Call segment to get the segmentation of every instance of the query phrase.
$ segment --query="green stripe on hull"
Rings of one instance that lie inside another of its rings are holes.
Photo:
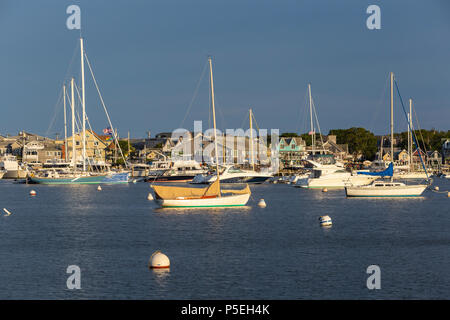
[[[378,198],[382,198],[395,197],[393,198],[402,197],[421,197],[421,195],[383,195],[385,196],[379,195],[359,195],[355,196],[351,195],[347,195],[347,197],[367,197]]]

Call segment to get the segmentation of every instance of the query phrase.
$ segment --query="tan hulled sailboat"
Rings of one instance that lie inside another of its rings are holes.
[[[205,188],[166,186],[160,186],[156,185],[152,186],[155,193],[155,201],[163,207],[169,207],[184,208],[189,207],[193,208],[202,207],[222,207],[245,206],[249,199],[251,192],[248,184],[244,189],[238,190],[222,190],[220,186],[218,155],[215,112],[214,89],[212,65],[212,61],[210,56],[209,60],[211,92],[211,99],[213,115],[215,150],[217,180],[209,186]]]

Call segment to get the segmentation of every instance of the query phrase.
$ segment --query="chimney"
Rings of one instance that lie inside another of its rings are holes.
[[[327,140],[332,142],[336,144],[337,143],[336,140],[336,135],[328,135]]]

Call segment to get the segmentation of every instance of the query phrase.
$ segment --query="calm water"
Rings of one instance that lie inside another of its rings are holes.
[[[252,187],[253,194],[248,208],[234,209],[157,209],[154,203],[146,199],[150,189],[147,183],[130,184],[125,186],[106,186],[99,192],[96,186],[51,186],[14,184],[8,181],[0,181],[1,209],[6,208],[14,214],[0,217],[0,299],[313,299],[417,299],[450,299],[450,198],[427,190],[423,199],[346,199],[343,191],[302,190],[286,185],[261,185]],[[172,265],[169,272],[155,272],[147,268],[148,259],[157,248],[169,256]],[[381,267],[381,290],[368,290],[366,286],[366,268],[373,263]],[[70,264],[81,267],[81,290],[68,290],[66,269]],[[318,216],[329,213],[333,220],[333,227],[327,230],[318,226]],[[450,190],[450,180],[434,179],[441,190]],[[268,207],[261,209],[255,204],[261,198],[265,199]],[[38,192],[36,198],[27,195],[32,188]]]

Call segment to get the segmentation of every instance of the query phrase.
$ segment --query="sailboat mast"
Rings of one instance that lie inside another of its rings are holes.
[[[68,155],[67,153],[68,149],[67,142],[67,126],[66,107],[66,86],[64,83],[63,88],[64,104],[64,147],[65,161],[66,163],[68,159]]]
[[[409,156],[410,162],[410,170],[413,169],[413,151],[414,147],[413,140],[413,132],[412,113],[412,99],[410,99],[410,103],[409,118],[409,123],[410,133],[409,137],[410,141],[409,140],[410,148],[410,152]]]
[[[314,155],[315,147],[315,134],[313,122],[313,116],[312,103],[311,86],[309,83],[308,86],[309,97],[310,115],[310,124],[311,128],[312,146],[312,155]]]
[[[252,119],[252,109],[249,109],[249,113],[250,131],[250,144],[251,162],[253,172],[255,170],[254,165],[254,161],[253,144],[253,136]]]
[[[390,76],[391,91],[390,94],[391,94],[390,99],[390,121],[391,139],[391,161],[393,164],[394,160],[394,121],[393,102],[393,89],[394,75],[391,71]],[[392,181],[392,176],[391,179]]]
[[[411,113],[412,99],[409,99],[409,107],[410,109],[408,115],[408,169],[409,173],[411,171],[412,159],[412,153],[411,148],[412,150],[411,139],[411,133],[412,135],[411,128]]]
[[[85,86],[84,65],[84,53],[83,38],[80,38],[80,43],[81,61],[81,65],[82,97],[82,142],[83,150],[82,148],[83,168],[83,172],[87,171],[86,170],[86,120],[85,99]]]
[[[72,78],[71,81],[71,105],[72,121],[71,125],[72,129],[72,164],[75,172],[76,168],[76,160],[75,133],[75,107],[74,88],[74,78]]]
[[[221,197],[220,186],[219,171],[218,154],[217,139],[216,126],[215,109],[214,88],[213,78],[212,61],[211,56],[207,59],[209,60],[210,74],[211,95],[211,99],[213,115],[214,136],[215,146],[216,169],[217,173],[217,179],[219,186],[219,192],[218,196]]]

